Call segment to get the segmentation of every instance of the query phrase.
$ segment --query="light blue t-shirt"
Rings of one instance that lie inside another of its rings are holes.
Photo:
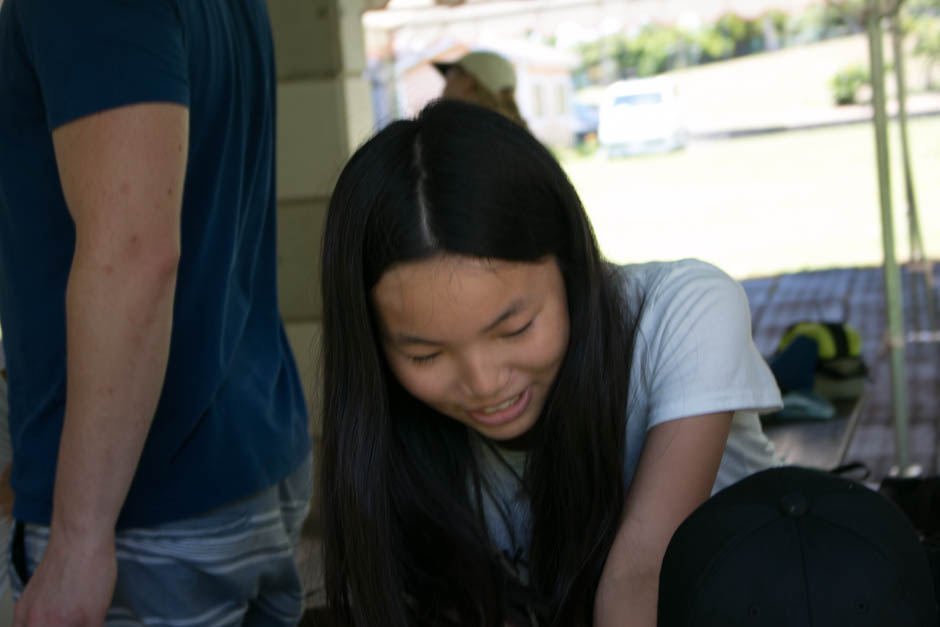
[[[672,420],[716,412],[734,411],[731,429],[712,493],[756,472],[781,463],[773,454],[773,446],[762,430],[758,414],[778,409],[782,405],[779,389],[769,367],[753,343],[749,307],[743,287],[718,268],[698,260],[691,259],[674,262],[657,262],[619,267],[627,306],[642,303],[631,372],[623,479],[629,490],[648,431],[657,425]],[[476,436],[470,440],[487,482],[483,506],[492,541],[522,573],[525,569],[530,534],[528,500],[520,485],[527,453],[501,448]]]

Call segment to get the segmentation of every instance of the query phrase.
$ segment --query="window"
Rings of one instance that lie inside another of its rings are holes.
[[[533,85],[532,93],[533,97],[533,109],[534,117],[539,118],[543,117],[544,113],[543,92],[543,86],[537,83]]]
[[[637,106],[644,105],[654,105],[662,103],[662,95],[658,93],[648,93],[646,94],[641,94],[625,95],[617,97],[614,102],[614,106],[627,105]]]
[[[557,111],[558,115],[565,115],[568,111],[568,106],[567,91],[564,84],[556,84],[556,93]]]

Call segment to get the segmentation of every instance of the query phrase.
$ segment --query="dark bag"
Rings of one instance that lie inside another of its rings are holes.
[[[925,539],[931,539],[936,542],[940,542],[940,476],[910,478],[887,477],[882,480],[879,492],[891,500],[900,507],[911,520],[914,526]]]
[[[940,476],[910,478],[887,477],[882,480],[879,492],[895,503],[908,517],[920,535],[929,563],[937,596],[940,600]]]
[[[885,477],[880,482],[878,492],[897,506],[908,518],[919,535],[929,563],[938,602],[940,602],[940,476],[928,477]],[[844,464],[830,470],[833,474],[861,481],[868,479],[871,472],[865,463],[856,461]]]

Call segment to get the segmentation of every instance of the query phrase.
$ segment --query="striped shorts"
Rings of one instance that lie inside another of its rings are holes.
[[[312,459],[309,455],[298,469],[278,484],[244,499],[192,518],[151,527],[120,530],[116,535],[117,579],[113,600],[107,614],[106,626],[220,627],[234,625],[257,626],[295,626],[301,618],[304,607],[304,590],[295,558],[295,552],[312,497]],[[22,542],[26,573],[33,573],[48,543],[49,527],[28,524],[22,526],[21,541],[14,536],[13,551],[15,556],[18,541]],[[10,575],[15,598],[19,598],[23,588],[14,557]]]

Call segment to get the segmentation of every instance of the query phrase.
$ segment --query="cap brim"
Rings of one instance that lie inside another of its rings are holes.
[[[441,75],[446,75],[447,71],[451,68],[456,64],[452,62],[434,62],[432,65],[439,71]]]

